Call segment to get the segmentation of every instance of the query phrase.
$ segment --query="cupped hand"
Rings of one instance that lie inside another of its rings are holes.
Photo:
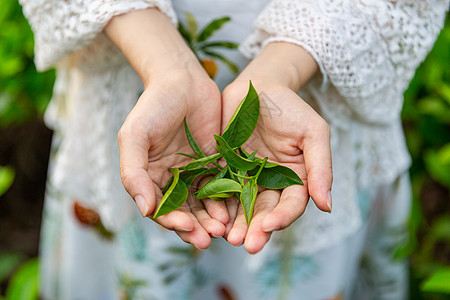
[[[213,135],[220,132],[221,118],[221,110],[220,93],[216,85],[201,68],[193,62],[186,62],[169,70],[161,70],[157,72],[158,76],[150,79],[148,85],[124,123],[118,135],[118,141],[120,152],[120,168],[122,181],[126,189],[135,201],[143,216],[152,216],[163,195],[161,191],[165,184],[172,174],[167,169],[182,166],[188,163],[191,159],[175,153],[192,153],[185,135],[184,122],[185,117],[192,134],[206,154],[211,154],[215,150]],[[217,237],[223,235],[228,217],[227,210],[223,204],[214,204],[211,200],[197,201],[190,195],[186,203],[179,209],[173,212],[154,219],[157,223],[166,228],[175,231],[184,241],[188,242],[201,249],[207,248],[210,243],[210,236]]]
[[[230,219],[225,236],[232,245],[239,245],[244,243],[246,250],[250,253],[258,253],[268,241],[272,232],[286,228],[302,215],[308,202],[309,196],[313,199],[317,207],[324,211],[331,212],[331,191],[332,176],[329,126],[316,112],[289,87],[274,81],[268,81],[255,76],[252,82],[260,97],[261,106],[260,117],[256,128],[252,136],[243,147],[249,153],[257,150],[257,157],[268,157],[269,161],[288,167],[295,171],[303,181],[304,185],[293,185],[281,191],[275,190],[260,190],[255,205],[252,221],[248,227],[241,207],[237,200],[227,200]],[[248,82],[253,78],[246,73],[240,76],[225,89],[222,95],[222,123],[225,127],[248,88]]]

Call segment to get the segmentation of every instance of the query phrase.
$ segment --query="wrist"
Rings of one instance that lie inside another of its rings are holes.
[[[145,87],[149,84],[150,78],[154,78],[157,74],[178,69],[186,69],[196,73],[201,67],[197,59],[168,17],[154,7],[149,9],[134,11],[114,17],[103,30],[111,40],[122,52],[143,81]]]
[[[317,72],[318,67],[312,56],[300,46],[291,43],[281,42],[272,42],[267,45],[260,53],[257,57],[255,57],[239,76],[238,80],[249,80],[263,82],[268,85],[280,85],[288,88],[296,92]]]

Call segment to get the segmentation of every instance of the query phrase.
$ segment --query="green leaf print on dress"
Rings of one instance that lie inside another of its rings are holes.
[[[293,228],[289,227],[280,233],[280,246],[277,252],[273,253],[261,267],[255,271],[254,278],[255,284],[258,288],[259,294],[268,299],[274,299],[281,300],[288,299],[291,288],[294,282],[304,281],[308,279],[312,279],[316,274],[319,274],[319,264],[316,263],[312,256],[302,255],[294,255],[295,238],[293,232]]]
[[[170,260],[160,264],[158,266],[159,271],[163,274],[163,285],[176,287],[168,289],[168,296],[174,300],[190,299],[192,295],[196,290],[198,288],[207,284],[215,277],[202,269],[198,262],[202,252],[193,246],[187,245],[181,246],[171,246],[165,249],[166,253],[170,253],[172,256]],[[188,278],[186,283],[186,274]]]

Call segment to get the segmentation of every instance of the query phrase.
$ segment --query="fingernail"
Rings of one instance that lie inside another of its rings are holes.
[[[177,226],[176,228],[175,226],[175,230],[178,231],[189,232],[193,230],[192,228],[186,228]]]
[[[332,204],[331,191],[328,191],[327,198],[327,205],[329,209],[329,213],[333,212],[332,211]]]
[[[279,226],[275,226],[267,229],[262,230],[267,233],[279,230],[280,228]]]
[[[147,203],[142,195],[138,195],[135,197],[135,201],[138,208],[140,212],[143,217],[146,217],[148,214],[149,207]]]

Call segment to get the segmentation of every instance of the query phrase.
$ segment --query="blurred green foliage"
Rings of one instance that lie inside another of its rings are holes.
[[[408,147],[413,160],[413,164],[410,170],[413,187],[413,207],[410,222],[410,240],[405,253],[410,255],[411,265],[411,299],[450,299],[450,288],[441,288],[444,281],[450,287],[450,274],[446,268],[450,267],[450,213],[449,209],[450,169],[450,28],[449,15],[447,15],[446,24],[428,57],[418,69],[408,89],[405,93],[405,101],[402,115]],[[425,294],[419,291],[420,286]]]
[[[38,259],[34,258],[24,261],[24,257],[22,255],[14,253],[9,253],[7,254],[0,254],[0,283],[1,283],[9,278],[9,283],[3,296],[0,293],[0,300],[38,300],[39,287],[38,282],[39,282]]]
[[[402,252],[411,258],[411,299],[449,299],[450,274],[449,270],[450,258],[450,212],[446,210],[429,216],[424,209],[423,204],[436,187],[440,190],[438,202],[448,208],[450,183],[450,24],[447,16],[446,24],[429,56],[420,67],[405,94],[405,103],[402,115],[408,146],[413,159],[411,174],[413,186],[413,206],[410,222],[410,242]],[[36,71],[33,61],[33,34],[16,0],[1,0],[0,8],[0,129],[10,125],[17,124],[36,118],[41,118],[51,96],[55,75],[53,70],[42,73]],[[37,260],[33,259],[25,262],[21,267],[17,268],[18,264],[24,260],[20,254],[0,255],[0,283],[10,278],[5,299],[33,299],[37,294]],[[0,194],[10,186],[14,177],[14,170],[8,167],[0,167]],[[27,295],[21,295],[21,286],[27,286]]]
[[[21,9],[16,0],[2,0],[0,3],[0,108],[0,128],[13,124],[21,123],[36,117],[41,117],[47,105],[51,95],[55,75],[55,71],[49,71],[42,73],[37,73],[33,60],[34,46],[33,35],[30,27],[24,18]]]

